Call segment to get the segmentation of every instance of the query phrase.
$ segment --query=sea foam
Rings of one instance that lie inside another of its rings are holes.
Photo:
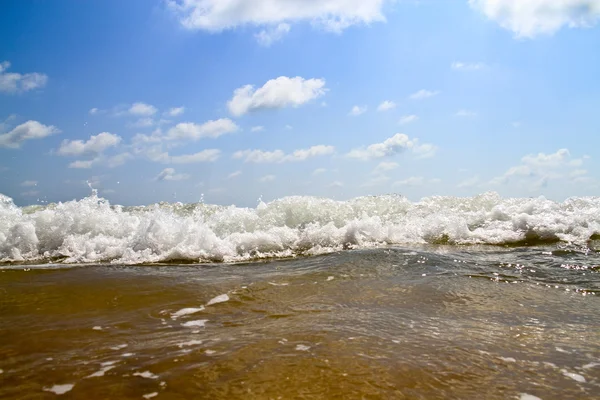
[[[590,239],[600,236],[600,197],[570,198],[563,202],[555,202],[542,198],[503,198],[494,192],[469,198],[435,196],[414,203],[399,195],[367,196],[344,201],[302,196],[287,197],[267,203],[260,202],[256,208],[244,208],[203,204],[164,203],[137,207],[115,206],[94,194],[80,200],[42,206],[17,207],[10,198],[0,195],[0,262],[35,262],[87,263],[110,262],[128,264],[162,262],[231,262],[273,257],[320,254],[351,248],[363,248],[394,244],[531,244],[563,241],[583,245]]]

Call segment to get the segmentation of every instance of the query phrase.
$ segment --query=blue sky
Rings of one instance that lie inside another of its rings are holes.
[[[4,1],[0,27],[0,183],[0,191],[22,205],[70,200],[90,194],[86,181],[112,202],[126,205],[173,201],[254,206],[259,198],[270,200],[289,195],[310,195],[344,199],[370,194],[401,193],[414,200],[433,195],[470,196],[493,190],[506,197],[544,196],[557,200],[600,193],[599,165],[600,53],[600,3],[596,0],[457,0],[453,1],[347,0],[158,0],[36,1]]]

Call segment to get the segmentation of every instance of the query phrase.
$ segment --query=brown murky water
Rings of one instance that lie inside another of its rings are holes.
[[[90,265],[66,268],[59,266],[4,266],[0,273],[0,398],[13,399],[151,399],[536,399],[575,399],[600,398],[600,305],[599,255],[540,248],[465,248],[444,246],[408,249],[398,248],[343,252],[319,257],[238,265],[164,265],[140,266]]]

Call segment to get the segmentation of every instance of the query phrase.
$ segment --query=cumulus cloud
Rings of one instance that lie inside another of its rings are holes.
[[[190,174],[177,174],[175,173],[175,169],[171,168],[165,168],[153,179],[156,181],[177,181],[186,180],[190,178]]]
[[[94,107],[89,110],[89,114],[92,115],[96,115],[100,114],[105,111],[99,109],[99,108]]]
[[[418,116],[416,115],[405,115],[400,118],[399,123],[401,125],[405,125],[414,122],[418,120]]]
[[[148,117],[153,115],[158,111],[157,108],[151,105],[141,102],[136,102],[131,105],[128,110],[129,114],[137,116],[144,116]]]
[[[260,178],[259,177],[259,182],[264,183],[266,182],[270,182],[274,181],[276,177],[273,175],[267,175]]]
[[[362,160],[366,160],[377,159],[396,155],[408,150],[409,150],[421,157],[426,157],[431,156],[435,153],[436,147],[430,144],[419,144],[417,139],[410,139],[406,134],[398,133],[393,136],[380,143],[372,144],[365,148],[364,147],[351,150],[347,155],[347,157]]]
[[[493,185],[506,184],[514,178],[528,179],[529,178],[537,178],[542,179],[547,184],[549,180],[554,180],[569,177],[572,172],[583,164],[585,158],[572,158],[568,149],[562,148],[551,154],[542,153],[525,155],[521,160],[521,164],[509,168],[503,175],[493,178],[489,183]]]
[[[216,32],[247,25],[256,26],[272,26],[277,24],[304,21],[310,21],[323,27],[327,30],[339,33],[350,26],[358,24],[368,24],[385,20],[383,13],[383,6],[386,0],[320,0],[316,1],[296,0],[253,0],[251,7],[247,1],[235,0],[167,0],[168,7],[177,14],[182,25],[186,29]]]
[[[239,128],[233,121],[225,117],[224,119],[212,120],[206,122],[202,124],[192,123],[191,122],[179,123],[168,131],[167,138],[171,140],[198,140],[202,138],[215,138],[224,134],[236,132]]]
[[[170,157],[170,162],[176,164],[198,163],[205,162],[214,162],[220,157],[221,151],[217,149],[205,149],[205,150],[198,152],[194,154],[187,155],[173,156]]]
[[[288,34],[291,28],[289,24],[285,23],[280,23],[276,26],[271,26],[267,28],[262,30],[258,33],[254,35],[255,38],[259,44],[265,47],[270,47],[274,43],[283,39],[284,36]]]
[[[600,2],[594,0],[469,0],[470,6],[481,12],[488,18],[496,22],[502,27],[513,32],[517,38],[533,38],[541,34],[551,35],[563,27],[576,28],[586,28],[595,25],[600,19]]]
[[[325,94],[325,80],[321,79],[305,79],[299,76],[292,78],[284,76],[279,77],[268,81],[261,87],[256,90],[253,85],[245,85],[235,90],[232,98],[227,104],[229,110],[232,115],[238,117],[247,113],[264,109],[275,109],[287,107],[298,107]]]
[[[24,142],[28,140],[41,139],[60,132],[60,130],[53,126],[44,125],[35,120],[31,120],[19,125],[7,133],[0,134],[0,148],[4,147],[7,148],[19,148],[22,144]]]
[[[35,72],[22,74],[13,72],[7,72],[11,65],[11,63],[7,61],[0,62],[0,92],[9,93],[16,93],[25,92],[44,87],[48,80],[48,76],[45,74]]]
[[[415,100],[420,100],[436,96],[441,92],[437,91],[433,91],[422,89],[410,95],[409,98]]]
[[[378,106],[377,110],[381,112],[383,111],[387,111],[395,108],[396,107],[396,103],[392,102],[394,101],[385,100]]]
[[[390,162],[382,161],[384,162],[380,162],[374,170],[373,172],[376,173],[380,173],[389,171],[398,168],[399,164],[395,162]]]
[[[356,105],[352,107],[352,108],[348,114],[348,115],[353,116],[357,116],[362,114],[366,112],[367,110],[367,106],[360,106]]]
[[[70,168],[77,169],[89,169],[98,161],[95,159],[91,160],[78,160],[70,163],[68,167]]]
[[[172,117],[176,117],[182,115],[185,111],[185,107],[174,107],[172,108],[171,108],[164,113],[167,116]]]
[[[233,158],[238,159],[244,159],[244,162],[259,163],[276,163],[302,161],[314,157],[333,154],[335,150],[334,146],[321,145],[317,145],[306,149],[298,149],[289,154],[284,153],[282,150],[267,151],[259,150],[248,150],[238,151],[233,154]]]
[[[103,132],[96,135],[92,135],[87,141],[79,140],[64,140],[61,144],[60,148],[57,150],[57,154],[64,156],[77,156],[87,154],[98,154],[111,147],[117,146],[122,140],[120,136],[107,132]]]
[[[230,179],[232,179],[241,175],[242,171],[238,170],[236,171],[235,171],[229,174],[227,178]]]
[[[455,70],[462,71],[474,71],[482,69],[486,67],[487,66],[483,63],[479,62],[475,63],[454,62],[451,64],[451,68]]]

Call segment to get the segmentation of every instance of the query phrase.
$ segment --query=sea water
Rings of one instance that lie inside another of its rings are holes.
[[[599,398],[600,389],[600,198],[572,198],[560,203],[541,198],[510,200],[489,192],[472,198],[432,197],[414,203],[397,195],[366,197],[345,201],[308,197],[289,197],[247,208],[171,203],[139,207],[120,207],[94,195],[81,200],[44,206],[16,207],[8,197],[0,196],[0,398],[162,399],[276,398],[339,399],[419,398],[426,399],[566,399]]]

